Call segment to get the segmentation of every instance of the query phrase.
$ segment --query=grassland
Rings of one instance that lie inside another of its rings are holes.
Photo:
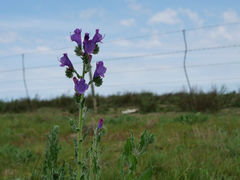
[[[102,141],[104,148],[104,152],[101,158],[102,170],[102,179],[121,179],[118,174],[117,169],[117,164],[118,158],[123,149],[124,141],[130,134],[130,129],[134,132],[135,136],[139,136],[144,129],[151,131],[156,137],[156,141],[149,147],[148,152],[140,159],[138,173],[147,167],[151,165],[154,171],[153,179],[200,179],[204,180],[209,179],[239,179],[240,175],[240,108],[223,109],[216,113],[200,113],[170,112],[124,115],[121,114],[121,109],[116,109],[107,113],[94,115],[93,113],[89,113],[86,122],[86,126],[91,127],[97,122],[100,117],[105,118],[105,125],[107,132]],[[74,114],[55,108],[40,108],[33,112],[11,113],[0,114],[0,179],[24,179],[30,176],[32,171],[39,166],[44,158],[44,153],[47,135],[52,127],[57,123],[60,127],[60,141],[62,148],[60,155],[60,160],[72,161],[74,154],[72,147],[72,138],[76,135],[72,133],[68,124],[68,117],[76,118],[78,114]]]

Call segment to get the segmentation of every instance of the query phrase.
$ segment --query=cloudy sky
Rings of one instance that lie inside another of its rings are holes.
[[[240,1],[232,0],[204,0],[200,1],[180,0],[121,0],[103,1],[63,0],[20,0],[1,1],[1,2],[0,14],[0,99],[7,100],[26,96],[22,76],[22,54],[24,53],[26,80],[30,96],[33,97],[37,95],[41,98],[51,98],[63,94],[69,95],[73,94],[73,81],[64,77],[64,68],[59,67],[58,59],[66,52],[77,68],[81,70],[81,60],[75,56],[73,52],[76,43],[71,42],[69,37],[76,27],[81,28],[83,33],[90,31],[90,35],[94,35],[95,29],[99,28],[101,33],[105,35],[103,42],[100,46],[100,53],[93,58],[93,71],[96,61],[103,60],[108,69],[102,87],[96,89],[97,94],[106,95],[132,91],[136,92],[149,91],[156,93],[176,92],[187,86],[183,68],[184,45],[182,29],[186,29],[186,38],[189,51],[187,55],[187,68],[191,84],[208,91],[213,85],[219,86],[226,85],[229,90],[238,90],[240,86],[240,46],[240,7]],[[212,27],[211,25],[222,25]],[[204,48],[214,48],[208,50]]]

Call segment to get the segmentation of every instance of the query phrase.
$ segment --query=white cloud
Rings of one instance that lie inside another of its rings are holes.
[[[99,9],[97,9],[93,8],[91,9],[87,9],[80,12],[80,18],[83,19],[88,19],[94,17],[100,17],[98,16],[102,17],[104,14],[104,10],[102,9],[97,8]]]
[[[231,10],[228,10],[223,13],[223,18],[225,22],[230,23],[239,21],[240,19],[238,16],[238,15],[235,11]]]
[[[180,22],[180,19],[178,17],[178,12],[172,9],[169,9],[169,8],[165,10],[157,13],[150,18],[149,20],[149,24],[153,24],[162,23],[171,25],[176,24]]]
[[[135,24],[135,19],[133,18],[129,18],[131,19],[125,19],[120,21],[120,24],[124,26],[131,26]]]
[[[18,38],[16,33],[14,32],[8,32],[0,34],[0,43],[11,43],[16,41],[17,39]]]
[[[128,9],[129,8],[134,11],[142,13],[150,13],[151,11],[152,10],[148,9],[138,2],[136,1],[138,0],[126,0],[128,5]]]
[[[187,9],[179,9],[179,12],[188,16],[191,21],[192,19],[192,21],[200,26],[202,26],[204,21],[200,17],[197,13],[192,11],[193,10]]]
[[[210,34],[210,37],[214,39],[225,39],[231,41],[229,40],[233,40],[233,38],[231,34],[229,33],[225,27],[221,26],[222,27],[218,27],[214,32],[213,30]]]
[[[135,11],[139,11],[142,10],[142,5],[141,4],[136,2],[136,0],[128,0],[128,7],[133,10]]]
[[[202,25],[204,21],[200,17],[197,13],[189,9],[182,9],[176,10],[168,8],[163,11],[159,12],[152,16],[149,20],[149,24],[153,24],[162,23],[172,25],[180,23],[181,21],[179,17],[180,14],[185,15],[192,21],[200,26]]]
[[[162,44],[159,38],[158,32],[154,31],[152,34],[152,35],[149,39],[141,40],[137,41],[133,40],[122,39],[114,42],[115,45],[121,47],[125,47],[130,48],[128,47],[135,48],[140,48],[140,49],[142,48],[147,49],[145,48],[150,49],[156,47],[161,47],[162,45]]]

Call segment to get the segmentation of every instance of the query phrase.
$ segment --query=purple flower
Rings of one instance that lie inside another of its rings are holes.
[[[96,69],[94,73],[94,78],[98,77],[99,76],[104,77],[104,75],[106,71],[106,67],[104,67],[103,61],[100,61],[96,63]]]
[[[100,41],[104,38],[103,37],[99,32],[99,29],[96,29],[96,32],[93,38],[93,40],[95,43],[102,42]]]
[[[69,68],[73,68],[73,66],[67,55],[67,53],[65,53],[64,52],[63,57],[60,58],[60,62],[61,62],[60,66],[63,67],[64,66],[68,66]]]
[[[89,54],[93,53],[93,52],[95,48],[96,44],[93,40],[89,40],[89,33],[85,33],[84,42],[83,41],[84,47],[84,49],[87,54]]]
[[[78,45],[79,46],[81,46],[81,42],[82,44],[81,39],[81,29],[77,29],[79,28],[75,29],[74,34],[71,35],[71,40],[76,42]]]
[[[80,79],[80,81],[76,79],[78,78],[74,77],[73,80],[75,84],[75,90],[80,94],[84,94],[84,93],[88,88],[88,84],[86,84],[84,79],[82,79],[84,78]]]
[[[102,118],[99,120],[98,127],[96,128],[101,129],[102,128],[104,120]]]
[[[96,43],[101,42],[101,41],[103,38],[101,34],[99,34],[99,29],[96,29],[96,32],[93,38],[93,39],[90,40],[89,33],[85,33],[84,40],[83,45],[84,43],[84,49],[87,54],[92,54],[95,48],[96,44]]]

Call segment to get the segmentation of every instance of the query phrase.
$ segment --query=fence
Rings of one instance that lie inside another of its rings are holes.
[[[96,89],[97,93],[104,94],[109,94],[126,91],[152,91],[157,93],[173,91],[177,91],[186,84],[190,92],[193,86],[200,86],[204,83],[208,85],[217,84],[228,84],[233,89],[238,87],[238,80],[240,79],[239,68],[240,63],[239,56],[240,38],[235,38],[231,40],[221,39],[216,43],[215,39],[207,43],[202,42],[194,45],[199,35],[198,40],[206,40],[205,36],[210,33],[218,32],[216,29],[224,27],[236,29],[240,29],[240,22],[235,23],[221,24],[181,30],[131,37],[109,41],[105,40],[104,44],[100,48],[100,55],[94,58],[93,64],[97,60],[103,60],[108,68],[104,84],[104,88]],[[78,66],[81,64],[78,59],[73,56],[73,52],[74,46],[68,47],[25,52],[18,54],[0,57],[1,66],[0,67],[0,77],[1,91],[0,99],[6,99],[24,97],[33,97],[37,95],[41,97],[53,97],[64,93],[69,95],[74,93],[72,81],[64,77],[64,68],[60,68],[57,59],[65,50],[73,57],[69,58]],[[156,40],[158,37],[162,41],[150,44],[145,44],[145,53],[139,53],[141,42],[144,46],[144,40],[148,42]],[[163,42],[166,41],[164,44],[166,48],[160,48],[159,42]],[[116,47],[117,50],[110,52],[106,50]],[[131,55],[121,55],[127,52]],[[56,61],[53,63],[47,63],[50,61]],[[177,43],[168,43],[175,41]],[[152,49],[147,46],[153,46]]]

